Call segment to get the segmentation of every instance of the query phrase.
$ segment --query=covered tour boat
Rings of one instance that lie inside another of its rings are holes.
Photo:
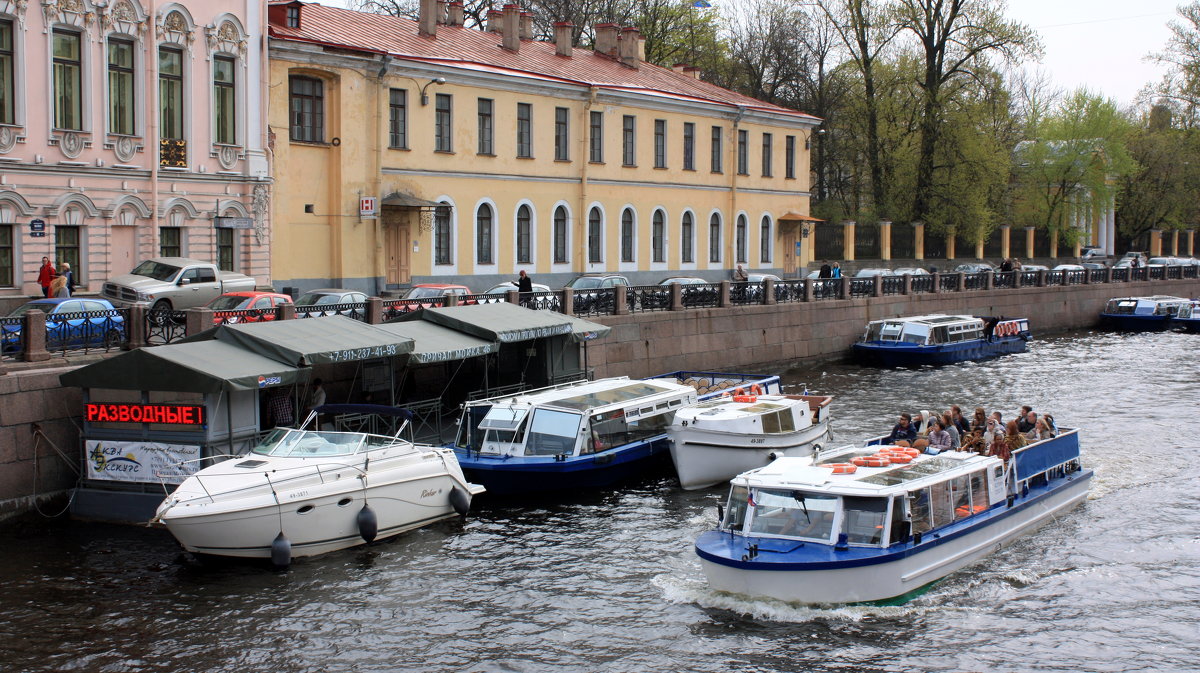
[[[542,389],[469,402],[464,407],[454,448],[459,461],[469,478],[486,486],[489,493],[503,495],[602,487],[644,473],[651,461],[667,457],[667,428],[678,410],[693,405],[701,398],[717,396],[740,385],[755,385],[778,392],[778,377],[757,377],[696,372],[675,372],[645,379],[614,378],[574,382]]]
[[[278,565],[287,565],[291,558],[316,555],[389,537],[443,519],[466,514],[472,497],[484,489],[466,481],[451,449],[416,444],[400,437],[411,418],[406,410],[376,405],[325,405],[315,409],[300,429],[275,428],[245,456],[232,457],[200,470],[183,481],[161,504],[153,521],[162,522],[187,551],[204,555],[271,559]]]
[[[804,458],[785,457],[735,478],[717,529],[702,534],[694,544],[710,586],[718,591],[806,604],[832,604],[903,601],[934,582],[981,559],[1048,520],[1064,515],[1085,499],[1093,471],[1081,467],[1077,429],[1015,450],[1009,460],[956,451],[930,455],[895,446],[846,447]]]
[[[1163,331],[1167,329],[1180,308],[1191,303],[1189,299],[1180,297],[1161,295],[1113,298],[1109,300],[1101,314],[1101,325],[1108,328],[1123,331]]]
[[[1196,333],[1200,332],[1200,300],[1193,299],[1187,303],[1180,306],[1176,314],[1173,319],[1172,324],[1177,327],[1182,331],[1192,333]]]
[[[677,411],[668,431],[672,459],[683,489],[699,489],[725,482],[739,474],[784,456],[805,456],[831,441],[830,396],[765,394],[754,387],[703,401]]]
[[[870,322],[861,340],[853,345],[853,351],[858,359],[865,364],[892,367],[951,364],[955,362],[984,359],[1012,353],[1024,352],[1031,335],[1027,319],[988,318],[964,315],[933,315],[891,318]]]

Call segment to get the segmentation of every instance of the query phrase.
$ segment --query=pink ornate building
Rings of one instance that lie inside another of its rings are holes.
[[[97,292],[107,277],[127,272],[142,259],[158,255],[187,256],[216,262],[223,268],[253,275],[263,284],[270,282],[269,196],[271,187],[262,83],[266,66],[262,38],[266,4],[260,0],[33,0],[0,0],[0,295],[41,295],[35,280],[42,256],[70,263],[83,292]]]

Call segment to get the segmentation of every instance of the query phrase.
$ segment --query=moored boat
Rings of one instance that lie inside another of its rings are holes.
[[[1028,320],[1024,318],[1011,319],[987,318],[973,316],[932,314],[921,316],[891,318],[869,322],[862,338],[852,346],[853,352],[859,360],[866,364],[888,367],[901,367],[948,364],[961,361],[978,360],[1014,353],[1024,352],[1031,337]]]
[[[467,512],[472,497],[484,489],[466,481],[451,449],[419,445],[400,437],[411,417],[406,410],[376,405],[325,405],[315,409],[300,429],[275,428],[248,454],[208,466],[187,478],[161,503],[155,516],[189,552],[205,555],[271,559],[278,565],[287,565],[292,557],[312,556],[381,539]],[[348,429],[350,422],[367,431],[382,418],[391,419],[383,424],[396,430],[388,435]],[[316,429],[319,418],[335,429]]]
[[[1173,318],[1181,307],[1191,303],[1189,299],[1180,297],[1161,295],[1139,297],[1122,297],[1110,299],[1100,315],[1102,326],[1121,331],[1164,331],[1170,326]]]
[[[668,430],[671,456],[682,487],[689,490],[703,488],[727,481],[739,474],[784,456],[806,456],[831,440],[830,396],[763,394],[752,388],[748,390],[737,389],[731,394],[709,399],[679,410]]]
[[[1178,310],[1172,321],[1172,325],[1179,328],[1183,331],[1191,333],[1200,333],[1200,300],[1193,299],[1187,303],[1179,306]]]
[[[468,402],[463,409],[453,450],[470,480],[483,484],[491,494],[504,495],[597,488],[645,473],[654,461],[667,458],[666,430],[677,411],[705,397],[717,396],[739,385],[758,385],[778,391],[778,378],[701,372],[675,372],[645,379],[613,378],[569,383],[542,389]]]
[[[1081,467],[1077,429],[1014,450],[1010,460],[956,451],[930,455],[896,447],[845,447],[804,458],[783,458],[735,478],[717,529],[702,534],[694,545],[712,589],[754,597],[810,604],[902,601],[948,575],[975,562],[1054,517],[1062,516],[1085,499],[1093,471]]]

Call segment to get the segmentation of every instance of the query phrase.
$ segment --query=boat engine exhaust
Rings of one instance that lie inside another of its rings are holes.
[[[464,490],[457,487],[452,487],[449,496],[449,502],[454,509],[460,516],[465,517],[469,511],[470,505],[470,497]]]
[[[357,514],[357,524],[360,535],[365,542],[370,543],[374,541],[378,532],[378,521],[375,513],[366,502]]]
[[[290,565],[291,557],[291,543],[281,530],[277,536],[273,541],[271,547],[271,560],[274,566],[281,569],[286,568]]]

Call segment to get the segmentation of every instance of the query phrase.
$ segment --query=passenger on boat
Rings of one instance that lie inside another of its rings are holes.
[[[973,452],[982,455],[987,455],[988,451],[988,445],[984,438],[983,430],[977,429],[971,431],[965,438],[959,450]]]
[[[1007,462],[1011,456],[1012,452],[1026,445],[1027,441],[1024,435],[1019,432],[1016,421],[1009,421],[1006,427],[1006,434],[998,437],[994,440],[990,451],[990,455],[998,457]]]
[[[953,449],[951,437],[949,433],[944,429],[940,421],[934,419],[929,423],[930,430],[928,434],[928,446],[924,449],[925,453],[936,455],[944,451],[948,451]]]
[[[832,512],[825,512],[807,511],[797,508],[789,509],[788,520],[780,530],[778,534],[799,537],[827,537],[834,516]]]
[[[952,412],[948,411],[941,416],[941,427],[951,436],[951,448],[957,450],[961,444],[961,434],[958,428],[952,419]]]
[[[917,434],[909,413],[901,413],[899,419],[899,421],[884,441],[889,444],[896,444],[901,441],[905,442],[905,446],[910,445],[916,440]]]
[[[985,411],[982,407],[976,407],[971,425],[971,430],[979,430],[981,433],[987,429],[987,417]]]
[[[997,438],[1001,438],[1004,434],[1003,427],[997,422],[995,418],[989,417],[987,421],[987,425],[982,434],[985,444],[990,449]]]
[[[1054,434],[1056,435],[1060,432],[1052,415],[1048,414],[1043,414],[1042,418],[1046,421],[1047,425]]]
[[[1045,416],[1038,419],[1034,428],[1025,434],[1026,438],[1031,442],[1035,442],[1045,439],[1053,438],[1055,433],[1050,425],[1047,421]]]
[[[1016,418],[1018,428],[1020,432],[1027,433],[1033,429],[1036,424],[1036,415],[1028,405],[1021,406]]]
[[[963,414],[960,406],[955,404],[950,407],[951,419],[961,436],[965,436],[971,429],[969,422]]]

